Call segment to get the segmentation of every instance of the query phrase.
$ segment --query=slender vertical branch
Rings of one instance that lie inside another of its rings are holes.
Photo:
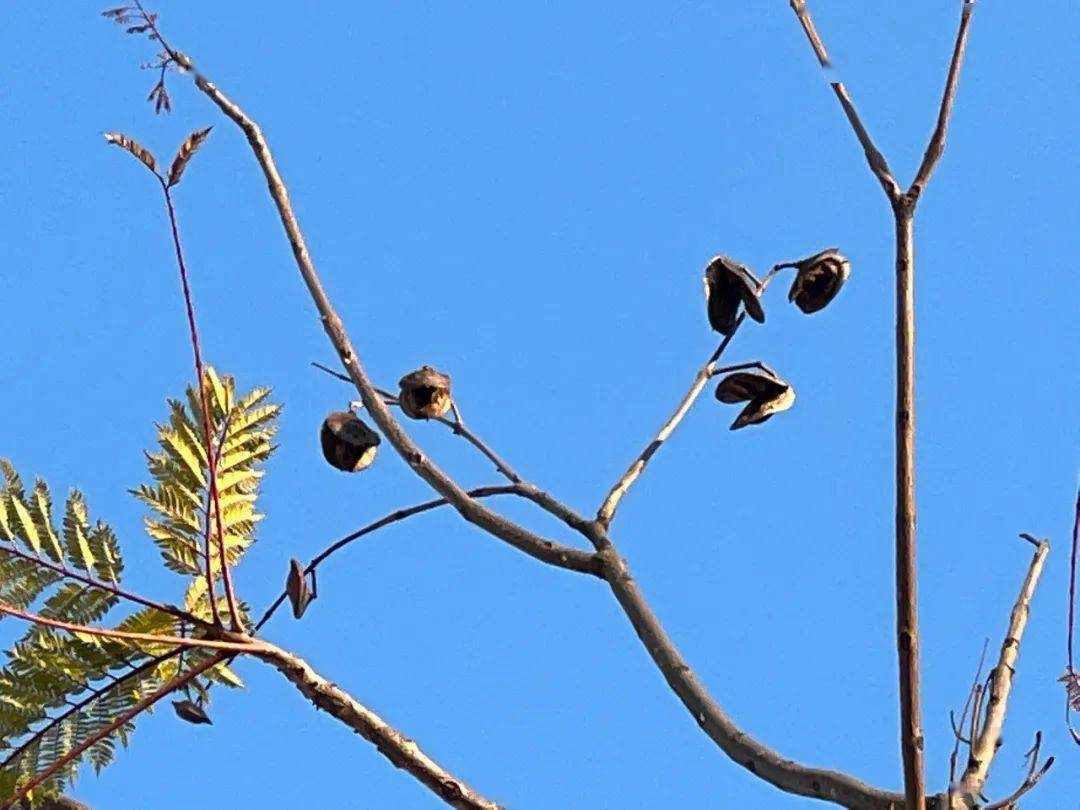
[[[896,544],[895,548],[896,624],[900,682],[901,738],[907,800],[910,808],[922,808],[925,800],[923,741],[920,701],[919,636],[917,602],[915,469],[915,370],[913,208],[902,203],[896,207],[896,377],[895,441],[896,445],[895,494]]]
[[[217,456],[214,446],[205,376],[196,321],[188,277],[170,188],[166,181],[160,178],[167,206],[175,252],[182,285],[194,357],[195,369],[199,384],[205,445],[207,457],[209,498],[213,507],[215,521],[211,521],[209,508],[206,515],[205,542],[207,591],[212,613],[215,623],[220,623],[213,573],[211,542],[211,524],[216,522],[218,550],[222,577],[233,631],[242,631],[242,627],[232,583],[223,534],[224,528],[217,485]]]
[[[806,0],[789,0],[789,4],[795,13],[822,68],[830,68],[830,61],[822,40],[817,31],[806,5]]]

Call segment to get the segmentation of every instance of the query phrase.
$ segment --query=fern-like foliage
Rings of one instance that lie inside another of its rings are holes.
[[[126,643],[94,637],[77,638],[41,625],[32,625],[6,654],[7,662],[0,672],[0,798],[11,794],[17,783],[49,767],[133,705],[130,692],[162,674],[148,666],[144,678],[131,678],[129,691],[116,690],[96,700],[94,685],[111,681],[146,657],[146,653]],[[108,588],[118,586],[124,569],[115,533],[103,522],[91,523],[82,494],[71,491],[58,524],[48,486],[39,480],[28,490],[11,464],[0,458],[3,486],[0,490],[0,601],[11,608],[33,610],[45,617],[83,625],[98,623],[119,600]],[[73,779],[79,763],[72,761],[35,792],[31,805],[58,792]],[[115,743],[110,739],[88,749],[86,758],[99,770],[111,761]],[[157,632],[175,632],[175,619],[159,610],[145,610],[157,625]]]
[[[206,368],[206,381],[213,450],[217,458],[217,485],[222,524],[219,529],[209,491],[209,469],[202,423],[202,407],[198,387],[188,387],[185,400],[169,400],[170,414],[168,423],[158,425],[159,451],[147,454],[148,468],[155,483],[134,489],[133,494],[151,508],[152,514],[146,518],[146,529],[162,553],[166,567],[190,579],[183,607],[200,618],[208,621],[212,615],[207,591],[205,541],[208,519],[211,539],[211,569],[215,585],[221,578],[219,538],[230,566],[235,565],[254,541],[256,524],[262,517],[256,509],[263,464],[275,448],[273,443],[280,406],[268,402],[269,388],[256,388],[237,399],[234,380],[228,376],[221,377],[210,367]],[[219,611],[227,609],[218,590]]]
[[[182,671],[187,671],[205,660],[211,653],[193,648],[182,652],[166,644],[128,641],[66,632],[33,623],[6,653],[7,662],[0,670],[0,801],[116,721]],[[10,463],[0,458],[0,603],[72,624],[99,625],[117,603],[124,567],[115,534],[103,521],[91,522],[83,495],[72,490],[61,514],[55,514],[49,487],[39,479],[28,489]],[[207,464],[198,387],[188,387],[185,400],[169,401],[169,422],[158,425],[159,450],[146,455],[153,484],[139,487],[133,494],[152,508],[145,524],[168,568],[187,577],[184,609],[203,620],[211,618],[203,546],[209,502]],[[267,402],[269,390],[261,387],[237,398],[233,380],[208,369],[206,377],[214,452],[218,458],[222,537],[230,565],[235,564],[255,540],[256,506],[262,464],[272,452],[278,406]],[[128,722],[67,763],[28,797],[31,808],[71,786],[83,762],[99,771],[113,760],[117,742],[126,745],[133,727]],[[119,630],[156,635],[183,635],[194,630],[170,613],[151,607],[142,607],[113,622]],[[210,684],[243,685],[223,663],[205,672],[205,683],[192,681],[188,687],[205,705]],[[215,582],[221,577],[219,558],[212,554],[211,567]],[[211,516],[211,531],[216,541],[217,525]],[[225,612],[224,598],[219,594],[219,608]]]

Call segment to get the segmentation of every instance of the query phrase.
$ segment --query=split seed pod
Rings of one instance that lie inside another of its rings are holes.
[[[307,577],[302,563],[298,559],[292,558],[290,562],[286,585],[286,592],[292,607],[294,618],[300,619],[315,596],[308,586]]]
[[[400,392],[399,399],[402,411],[412,419],[430,419],[444,416],[450,409],[452,401],[450,390],[451,383],[450,377],[435,370],[428,365],[406,375],[399,380]]]
[[[808,258],[792,264],[798,270],[788,296],[804,313],[810,314],[821,310],[834,299],[850,275],[850,262],[835,248],[830,248]]]
[[[173,708],[179,718],[189,723],[196,724],[212,724],[212,720],[198,704],[190,700],[172,701]]]
[[[379,436],[352,412],[335,412],[326,417],[322,425],[320,436],[322,450],[325,458],[333,467],[346,472],[358,472],[369,466],[374,459],[381,440]]]
[[[716,398],[721,402],[730,404],[741,402],[748,402],[732,424],[730,430],[737,430],[746,426],[765,422],[775,414],[789,409],[795,401],[795,390],[785,381],[774,375],[754,371],[732,373],[723,378],[716,389]]]
[[[709,322],[714,330],[725,335],[730,335],[734,330],[741,304],[745,308],[748,315],[757,322],[764,323],[765,316],[760,299],[762,290],[760,282],[750,269],[727,256],[719,255],[711,260],[706,269],[704,278]]]

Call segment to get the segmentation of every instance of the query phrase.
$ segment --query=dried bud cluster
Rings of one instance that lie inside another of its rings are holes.
[[[402,411],[412,419],[429,419],[442,417],[449,411],[452,401],[450,390],[451,382],[450,377],[435,370],[428,365],[406,375],[399,381],[400,391],[399,400]]]
[[[746,426],[765,422],[775,414],[789,409],[795,401],[795,393],[792,387],[778,376],[764,372],[743,372],[732,373],[723,378],[716,389],[715,396],[721,402],[729,404],[744,402],[748,402],[730,427],[731,430],[737,430]]]
[[[730,335],[734,330],[741,307],[745,308],[747,315],[759,323],[764,323],[765,315],[761,302],[762,284],[749,268],[726,256],[720,255],[713,258],[707,266],[704,278],[709,322],[714,330],[725,335]]]
[[[368,467],[374,459],[381,440],[379,436],[352,412],[335,412],[326,417],[322,425],[320,437],[323,454],[328,463],[340,470],[347,472],[358,472]]]

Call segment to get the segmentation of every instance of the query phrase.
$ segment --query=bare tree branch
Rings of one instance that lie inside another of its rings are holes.
[[[314,557],[304,570],[305,575],[313,574],[322,562],[354,541],[387,526],[425,512],[444,506],[450,503],[444,498],[439,498],[409,507],[397,510],[336,541]],[[519,494],[519,485],[507,485],[486,487],[470,490],[468,494],[473,498],[483,498],[496,495]],[[254,627],[254,631],[260,630],[287,598],[287,593],[283,591],[269,607]],[[596,575],[599,576],[599,561],[596,563]]]
[[[878,150],[860,118],[843,82],[832,82],[831,86],[842,106],[845,114],[863,150],[870,169],[877,178],[890,201],[894,203],[902,196],[900,188],[891,171],[883,154]]]
[[[908,193],[916,198],[921,194],[944,151],[948,125],[951,115],[967,40],[975,0],[964,0],[960,23],[936,125],[915,179]]]
[[[995,754],[998,748],[1014,677],[1017,658],[1030,610],[1030,604],[1049,550],[1049,542],[1037,541],[1036,548],[1017,600],[1011,612],[1009,627],[1002,645],[998,661],[990,676],[984,721],[978,734],[972,737],[971,756],[960,782],[959,792],[964,795],[977,796],[983,789]]]
[[[698,372],[690,388],[672,415],[664,424],[654,438],[638,456],[615,485],[611,489],[598,511],[596,519],[605,528],[610,526],[619,504],[630,488],[643,472],[649,461],[674,431],[691,408],[705,386],[711,378],[718,360],[738,330],[745,317],[744,313],[739,316],[730,334],[726,336],[707,362]]]
[[[376,388],[366,375],[340,317],[333,307],[322,285],[291,206],[286,187],[279,173],[268,145],[258,125],[196,69],[189,58],[168,46],[153,22],[154,31],[163,47],[179,66],[193,74],[196,85],[245,135],[263,172],[293,253],[298,268],[319,313],[321,322],[369,413],[384,436],[412,469],[455,508],[463,518],[532,557],[554,566],[584,573],[594,573],[595,565],[593,555],[582,551],[568,551],[565,547],[541,537],[505,517],[490,510],[474,499],[421,451],[390,412]]]
[[[348,694],[322,677],[300,658],[269,644],[258,656],[277,669],[306,697],[317,707],[327,712],[350,727],[365,739],[374,744],[391,763],[409,773],[452,807],[473,810],[500,810],[500,805],[482,796],[462,781],[451,774],[424,753],[416,743],[402,734],[369,709],[359,703]]]
[[[806,5],[806,0],[789,0],[790,6],[795,13],[822,68],[827,68],[831,66],[825,47],[817,31]]]
[[[1042,732],[1037,732],[1033,747],[1025,755],[1028,759],[1029,765],[1027,774],[1024,781],[1019,788],[1003,800],[985,805],[984,810],[1008,810],[1015,807],[1018,800],[1035,787],[1042,778],[1054,764],[1055,758],[1052,756],[1048,758],[1041,768],[1037,769],[1042,740]]]

